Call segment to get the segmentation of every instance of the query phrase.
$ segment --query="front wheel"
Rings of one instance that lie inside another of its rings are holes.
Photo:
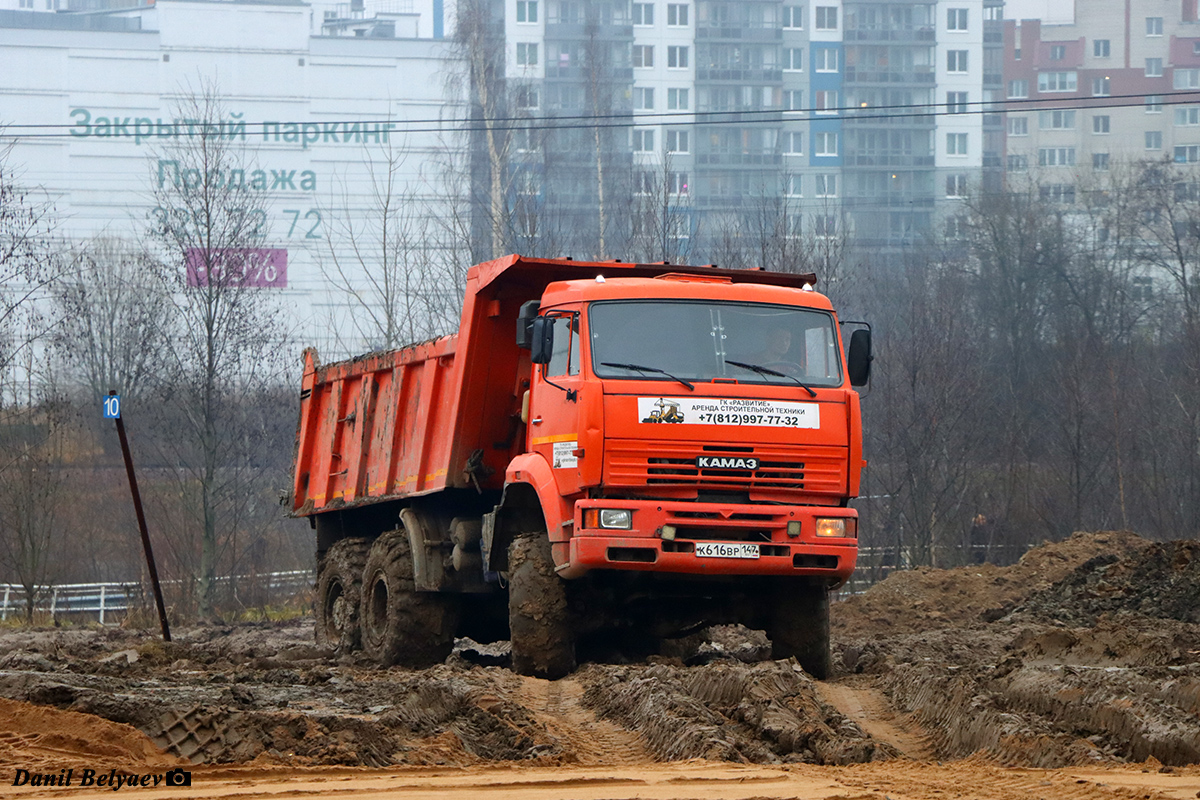
[[[382,534],[371,547],[364,572],[361,609],[363,649],[369,657],[384,666],[399,665],[417,668],[432,666],[445,660],[452,650],[458,621],[458,597],[435,593],[415,591],[411,548],[407,532],[401,529]]]
[[[768,632],[772,645],[772,657],[778,659],[794,657],[805,671],[818,680],[828,679],[831,669],[830,644],[830,604],[828,587],[788,581],[780,584],[773,594],[773,604]]]
[[[555,573],[550,542],[544,532],[519,537],[509,546],[509,613],[513,669],[520,674],[554,680],[566,676],[576,668],[575,640],[567,599],[567,583]]]

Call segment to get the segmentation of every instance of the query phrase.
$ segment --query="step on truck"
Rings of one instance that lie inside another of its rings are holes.
[[[479,642],[511,640],[513,668],[523,674],[557,679],[582,660],[613,652],[648,656],[666,638],[683,636],[712,624],[741,623],[768,633],[775,658],[792,657],[819,679],[829,672],[829,591],[849,578],[857,559],[857,512],[848,504],[857,494],[863,461],[858,387],[867,384],[872,356],[869,325],[839,322],[828,299],[814,290],[815,276],[670,265],[527,258],[513,255],[470,268],[458,333],[424,343],[322,366],[313,350],[305,351],[290,513],[308,518],[317,536],[316,637],[321,644],[346,651],[360,648],[383,665],[427,666],[445,660],[461,635]]]

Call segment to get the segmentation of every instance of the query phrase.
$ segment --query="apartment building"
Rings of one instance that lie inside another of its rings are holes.
[[[794,220],[794,230],[836,235],[847,224],[857,242],[871,248],[900,248],[926,235],[970,187],[981,182],[984,167],[1000,168],[1004,142],[999,115],[980,115],[981,103],[1003,96],[1001,4],[993,0],[636,0],[503,0],[509,76],[528,88],[518,94],[538,100],[541,114],[567,116],[601,110],[613,119],[629,114],[627,130],[604,129],[608,144],[584,141],[586,130],[561,137],[579,157],[564,171],[565,154],[540,156],[528,168],[538,178],[519,181],[523,190],[595,228],[597,155],[610,167],[607,197],[613,196],[625,171],[634,198],[669,191],[677,236],[715,227],[733,217],[757,213],[765,201],[776,201]]]
[[[1007,107],[1006,126],[1007,171],[1010,177],[1025,176],[1035,179],[1044,198],[1074,203],[1080,174],[1108,172],[1121,162],[1166,159],[1179,163],[1200,163],[1200,27],[1197,23],[1196,0],[1127,0],[1092,4],[1070,24],[1048,24],[1035,20],[1005,22],[1004,48]]]

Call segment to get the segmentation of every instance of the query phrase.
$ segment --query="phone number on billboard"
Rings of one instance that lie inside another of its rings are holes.
[[[786,427],[800,427],[800,418],[796,416],[787,416],[726,412],[708,412],[699,414],[699,422],[712,424],[735,425],[748,425]]]

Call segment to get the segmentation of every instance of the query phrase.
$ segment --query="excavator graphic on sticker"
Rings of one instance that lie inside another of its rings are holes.
[[[644,423],[681,423],[685,422],[684,415],[680,412],[678,403],[660,398],[655,404],[655,409],[649,413],[647,417],[640,421]]]

